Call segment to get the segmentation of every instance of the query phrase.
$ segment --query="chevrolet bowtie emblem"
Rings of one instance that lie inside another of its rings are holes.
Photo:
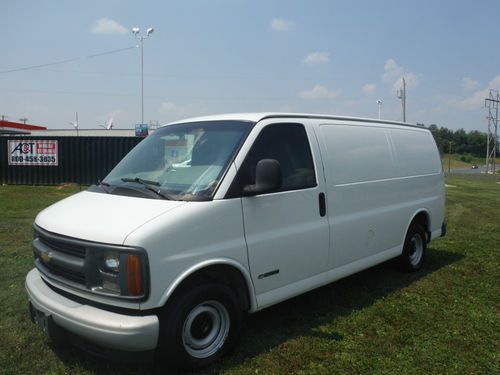
[[[50,261],[52,258],[52,253],[50,252],[41,252],[40,257],[43,262],[46,263],[50,262]]]

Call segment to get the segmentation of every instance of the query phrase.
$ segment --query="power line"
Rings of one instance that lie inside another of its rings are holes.
[[[0,71],[0,74],[12,73],[13,72],[23,71],[41,68],[73,62],[80,60],[94,58],[106,55],[117,53],[128,50],[133,49],[138,47],[134,46],[131,46],[129,47],[106,51],[86,56],[82,57],[67,59],[54,62],[24,67],[16,68]]]
[[[128,50],[137,48],[137,44],[133,46],[127,47],[119,49],[102,52],[90,55],[85,58],[93,58],[102,56],[116,53]]]
[[[278,81],[290,81],[292,77],[284,75],[280,76],[272,75],[259,75],[237,74],[209,73],[204,74],[196,73],[171,73],[156,72],[153,74],[144,74],[145,77],[149,77],[169,79],[184,79],[188,80],[207,79],[220,79],[243,80],[249,80],[253,81],[258,80],[262,80],[268,82],[271,80]],[[74,69],[47,69],[43,67],[37,68],[32,69],[45,72],[60,73],[70,73],[96,75],[116,76],[125,77],[135,77],[140,74],[135,73],[122,73],[114,71],[90,71]],[[293,80],[299,82],[310,82],[314,83],[323,78],[317,77],[305,77],[301,78],[293,77]],[[330,76],[323,76],[327,79],[334,79]],[[0,74],[4,72],[0,70]]]

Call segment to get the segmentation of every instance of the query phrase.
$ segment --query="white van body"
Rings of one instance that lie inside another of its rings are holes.
[[[254,312],[401,255],[411,223],[418,222],[426,232],[426,242],[444,234],[444,178],[439,154],[431,133],[422,127],[387,121],[315,115],[259,113],[215,116],[186,120],[165,126],[216,121],[246,121],[251,128],[220,180],[212,199],[204,201],[166,200],[83,191],[42,210],[35,220],[36,234],[57,241],[80,241],[84,244],[143,249],[147,260],[147,293],[142,300],[111,298],[103,293],[74,287],[74,282],[67,282],[62,271],[55,276],[45,269],[41,258],[54,258],[62,268],[72,255],[65,253],[58,259],[59,248],[46,241],[43,249],[35,253],[41,259],[27,277],[26,286],[35,317],[48,317],[58,326],[101,347],[134,352],[150,351],[157,347],[160,333],[158,312],[187,281],[206,270],[211,270],[211,277],[234,287],[246,311]],[[271,126],[277,129],[282,124],[299,124],[305,131],[314,167],[314,184],[305,188],[246,196],[230,196],[231,187],[252,147],[263,130]],[[146,313],[127,313],[134,310]]]

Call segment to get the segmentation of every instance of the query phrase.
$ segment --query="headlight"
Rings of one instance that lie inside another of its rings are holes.
[[[119,253],[116,251],[106,251],[104,255],[104,265],[106,269],[112,271],[110,272],[118,273],[119,271],[120,260]]]
[[[119,295],[121,294],[120,277],[120,253],[117,251],[105,251],[103,256],[102,263],[98,266],[99,276],[100,285],[92,287],[93,291],[99,290],[99,291],[115,293]]]
[[[99,243],[63,236],[49,232],[35,225],[34,227],[33,246],[35,265],[44,276],[76,289],[87,291],[99,295],[133,301],[140,301],[148,297],[150,283],[149,276],[149,268],[147,252],[143,248],[134,246],[122,246]]]
[[[105,251],[93,250],[90,255],[90,264],[89,274],[91,274],[90,283],[90,287],[94,292],[126,297],[140,297],[145,295],[145,281],[146,261],[144,253],[113,250],[103,250]]]

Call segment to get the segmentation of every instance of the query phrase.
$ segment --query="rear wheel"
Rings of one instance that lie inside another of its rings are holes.
[[[427,239],[425,229],[420,225],[414,222],[410,227],[406,236],[402,253],[400,257],[398,258],[399,264],[403,270],[412,272],[420,269],[423,263],[426,251]]]
[[[191,370],[207,366],[214,362],[229,351],[236,343],[241,324],[241,312],[235,292],[224,284],[213,283],[198,286],[178,296],[166,306],[160,315],[160,333],[158,355],[163,362],[181,369]]]

